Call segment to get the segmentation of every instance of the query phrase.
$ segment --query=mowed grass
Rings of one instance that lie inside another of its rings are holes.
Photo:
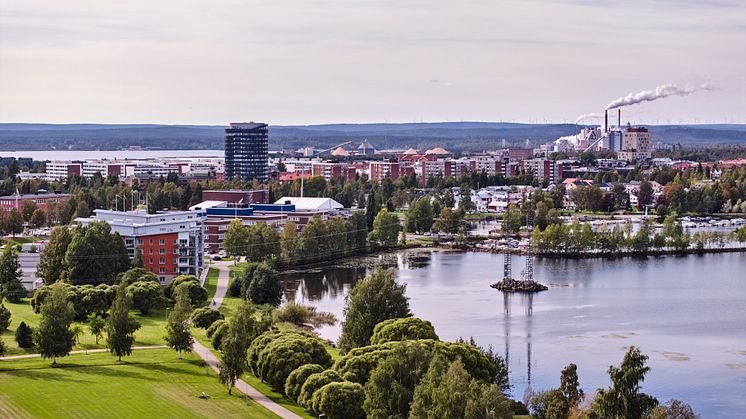
[[[190,418],[195,417],[231,418],[236,417],[262,418],[277,417],[236,390],[232,396],[227,395],[227,389],[219,383],[214,371],[206,368],[201,360],[194,354],[184,354],[184,359],[179,360],[175,351],[164,349],[147,349],[133,352],[132,356],[124,358],[122,362],[117,362],[115,357],[106,353],[72,355],[58,360],[58,366],[50,367],[50,361],[39,358],[7,361],[0,361],[0,417],[77,417],[81,418],[152,417]],[[200,398],[203,392],[208,398]]]
[[[209,303],[214,298],[216,291],[219,273],[219,269],[210,267],[208,271],[204,287],[206,289],[208,297],[207,300]]]
[[[35,352],[19,348],[15,340],[15,330],[22,321],[33,328],[37,327],[40,320],[40,314],[34,313],[29,299],[24,299],[19,303],[15,304],[4,300],[3,304],[11,311],[11,323],[8,329],[0,334],[8,350],[6,355],[18,355]],[[146,317],[135,311],[130,312],[141,325],[141,327],[135,334],[135,346],[146,346],[165,345],[164,339],[167,310],[151,311]],[[105,348],[106,344],[105,336],[96,345],[95,338],[90,332],[87,322],[74,322],[72,326],[81,326],[83,332],[73,350]]]

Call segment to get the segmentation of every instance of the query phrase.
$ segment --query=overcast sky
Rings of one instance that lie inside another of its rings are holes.
[[[574,121],[579,114],[602,111],[609,102],[621,96],[667,83],[696,86],[706,83],[714,89],[625,108],[622,114],[637,123],[746,122],[746,2],[739,0],[698,0],[454,1],[429,0],[327,1],[297,0],[130,0],[117,2],[94,0],[0,0],[0,122],[55,122],[222,124],[231,121],[255,120],[276,124],[484,120],[490,121],[555,122]]]

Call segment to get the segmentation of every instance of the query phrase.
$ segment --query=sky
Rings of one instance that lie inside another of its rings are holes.
[[[621,96],[669,83],[681,86],[709,86],[706,90],[623,108],[623,120],[635,123],[746,123],[746,2],[739,0],[569,0],[446,1],[442,0],[264,0],[130,0],[112,3],[98,0],[0,0],[0,122],[223,124],[232,121],[261,121],[276,125],[351,122],[474,121],[573,122],[581,113],[601,113],[607,104]]]

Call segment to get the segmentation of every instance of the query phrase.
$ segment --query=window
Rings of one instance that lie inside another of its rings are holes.
[[[160,258],[159,260],[159,264],[165,264],[165,258]]]
[[[165,269],[166,268],[162,267],[159,269],[159,273],[165,273]]]
[[[165,245],[165,239],[160,239],[159,241],[159,245]]]
[[[173,245],[177,245],[177,241],[175,238],[173,241]]]
[[[138,239],[137,242],[138,245],[142,245],[143,244],[143,240],[142,239]]]
[[[149,250],[149,254],[153,254],[153,250],[151,247]]]
[[[161,248],[159,250],[159,254],[165,254],[165,249]]]
[[[159,280],[161,283],[165,283],[165,277],[161,276],[160,278],[159,276]]]
[[[149,260],[149,264],[153,264],[153,260],[151,257]]]
[[[178,254],[178,250],[177,249],[173,249],[173,254]]]
[[[173,259],[173,264],[177,264],[177,259]]]
[[[151,245],[153,244],[153,240],[151,238],[149,241],[150,246]]]

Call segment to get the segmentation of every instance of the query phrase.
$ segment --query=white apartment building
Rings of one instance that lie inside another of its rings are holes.
[[[91,218],[78,218],[74,220],[84,225],[97,221],[103,221],[109,224],[113,232],[119,233],[124,240],[130,256],[134,256],[135,247],[139,247],[142,253],[146,269],[158,277],[162,285],[166,285],[177,275],[199,275],[204,265],[204,222],[205,212],[200,210],[190,211],[164,211],[153,214],[137,211],[129,211],[125,212],[97,209]]]

